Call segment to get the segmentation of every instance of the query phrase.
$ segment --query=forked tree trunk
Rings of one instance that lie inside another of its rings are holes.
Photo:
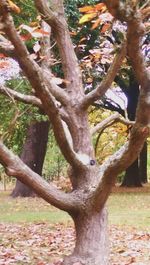
[[[42,170],[45,156],[48,138],[49,124],[49,122],[42,121],[40,122],[35,122],[30,125],[27,131],[27,135],[25,143],[23,147],[23,150],[20,157],[25,164],[29,166],[32,170],[40,175],[42,175]],[[18,180],[17,179],[16,184],[16,185],[14,189],[11,194],[13,198],[18,196],[23,197],[30,197],[35,196],[35,194],[32,189],[27,186]]]
[[[84,265],[108,265],[109,263],[109,242],[108,238],[107,217],[107,211],[104,207],[100,212],[90,211],[86,214],[85,212],[77,214],[77,216],[73,217],[74,223],[75,223],[76,239],[76,243],[74,251],[72,255],[65,258],[63,264],[66,265],[71,265],[75,264]]]

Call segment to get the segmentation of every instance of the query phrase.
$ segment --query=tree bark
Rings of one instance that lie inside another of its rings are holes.
[[[139,169],[140,179],[142,183],[146,183],[148,182],[147,171],[147,142],[145,142],[142,150],[140,154],[139,161]]]
[[[39,122],[35,122],[30,125],[27,131],[27,135],[25,143],[23,147],[23,150],[20,157],[22,161],[32,169],[32,170],[40,175],[42,175],[42,170],[45,156],[48,138],[49,124],[49,122],[46,122],[43,121]],[[17,179],[16,184],[16,185],[14,189],[11,194],[13,198],[18,196],[23,197],[30,197],[35,196],[35,194],[33,190],[18,180]]]
[[[86,213],[82,212],[78,214],[74,217],[73,218],[75,224],[76,238],[76,243],[75,248],[73,254],[65,258],[63,264],[66,265],[80,264],[83,265],[108,265],[109,263],[108,259],[109,255],[109,242],[108,238],[107,219],[107,211],[104,207],[100,212],[90,212]]]

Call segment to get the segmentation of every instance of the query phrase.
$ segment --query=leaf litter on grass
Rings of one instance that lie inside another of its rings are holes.
[[[64,255],[68,255],[73,250],[74,244],[74,240],[75,236],[73,226],[69,223],[65,225],[62,223],[56,224],[52,224],[41,222],[42,223],[29,224],[25,223],[19,224],[8,224],[0,223],[0,265],[60,265],[62,261]],[[111,225],[110,230],[110,247],[111,245],[110,263],[113,265],[126,265],[130,264],[135,265],[146,265],[150,264],[150,233],[147,231],[140,231],[135,228],[127,227],[118,227],[114,225]]]

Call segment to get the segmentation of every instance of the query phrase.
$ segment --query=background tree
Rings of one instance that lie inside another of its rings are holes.
[[[99,10],[99,5],[95,6],[87,6],[80,9],[84,14],[80,21],[87,24],[90,20],[90,30],[97,28],[104,34],[107,39],[107,43],[103,36],[98,37],[100,47],[104,42],[104,49],[107,49],[109,54],[111,50],[113,45],[115,46],[122,41],[123,34],[123,30],[125,30],[126,26],[123,26],[119,23],[115,25],[111,31],[112,19],[107,13],[107,10],[103,15],[101,12],[97,12],[96,6]],[[132,71],[131,67],[125,63],[124,66],[118,75],[116,76],[115,81],[127,98],[127,112],[129,120],[135,120],[135,115],[139,92],[139,86],[136,80]],[[123,181],[122,186],[135,187],[142,186],[142,183],[146,183],[147,177],[147,163],[143,163],[147,161],[146,156],[146,142],[140,156],[134,162],[126,171]],[[110,110],[119,112],[121,115],[125,116],[125,110],[116,102],[107,93],[104,97],[94,104],[97,109],[103,107]],[[149,24],[147,23],[149,15],[147,10],[149,10],[147,1],[140,2],[140,7],[143,15],[144,21],[147,26],[147,36],[143,39],[142,48],[144,54],[148,63],[149,57],[148,47],[149,43]],[[98,76],[99,78],[101,75],[101,71],[107,71],[110,59],[109,58],[112,54],[108,56],[106,61],[105,59],[105,64],[100,60],[99,67],[95,68],[94,74],[99,71]],[[101,58],[103,51],[99,49],[98,45],[94,44],[93,47],[93,57]],[[92,76],[93,68],[88,72],[86,80],[93,85],[89,88],[93,90],[95,80]],[[86,55],[85,68],[87,63],[90,69],[92,63],[89,63],[89,59],[87,62],[87,57]],[[112,33],[108,35],[108,31]],[[108,16],[103,17],[104,14]],[[92,22],[94,26],[91,26]],[[106,68],[103,68],[104,64]],[[91,59],[94,61],[94,58]]]
[[[53,37],[55,38],[61,60],[61,67],[65,84],[63,88],[56,83],[53,71],[43,69],[30,55],[26,47],[14,26],[10,11],[11,7],[6,0],[1,0],[0,5],[0,15],[1,27],[11,42],[21,68],[35,91],[35,95],[30,97],[30,102],[34,100],[34,104],[41,104],[51,123],[55,137],[62,153],[70,165],[69,177],[72,183],[72,191],[67,194],[55,187],[52,183],[48,183],[26,165],[6,147],[2,141],[0,143],[0,161],[6,170],[8,175],[16,177],[24,183],[29,186],[44,199],[53,205],[69,213],[73,220],[75,225],[76,235],[76,243],[74,251],[71,256],[65,258],[63,264],[70,265],[75,263],[96,265],[101,264],[108,264],[107,211],[106,213],[105,204],[113,186],[117,175],[133,162],[142,148],[144,142],[149,134],[150,116],[149,85],[150,77],[145,65],[140,47],[140,42],[144,32],[144,28],[138,8],[134,1],[126,2],[110,0],[105,1],[108,9],[115,18],[127,22],[127,44],[125,40],[114,59],[104,79],[98,85],[95,90],[85,94],[83,88],[81,71],[78,62],[65,18],[64,10],[62,1],[53,1],[49,2],[45,0],[34,0],[35,4],[43,19],[51,26]],[[95,128],[90,131],[88,120],[88,107],[105,94],[106,90],[110,87],[125,57],[126,51],[127,46],[127,52],[136,76],[141,87],[135,123],[130,133],[130,139],[113,155],[108,158],[100,167],[96,161],[92,140],[92,134],[103,128],[105,124],[115,117],[110,117]]]
[[[42,176],[43,163],[44,163],[45,156],[47,145],[48,139],[49,125],[50,125],[48,121],[43,121],[39,122],[37,121],[30,124],[28,129],[27,130],[26,139],[20,156],[21,160],[35,172]],[[11,194],[12,197],[19,197],[17,196],[25,197],[34,196],[35,194],[33,190],[18,180],[17,179],[16,184],[16,185]]]

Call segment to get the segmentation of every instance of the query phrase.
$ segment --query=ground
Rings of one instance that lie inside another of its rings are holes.
[[[64,254],[69,254],[74,246],[74,231],[72,223],[68,215],[50,206],[41,199],[40,198],[28,199],[12,199],[8,196],[8,192],[1,192],[0,199],[0,265],[49,265],[60,264]],[[146,265],[150,264],[150,212],[149,208],[150,198],[150,187],[147,186],[143,189],[126,189],[115,188],[108,202],[109,220],[109,228],[111,252],[110,259],[112,265],[126,265],[130,264],[137,265]]]

